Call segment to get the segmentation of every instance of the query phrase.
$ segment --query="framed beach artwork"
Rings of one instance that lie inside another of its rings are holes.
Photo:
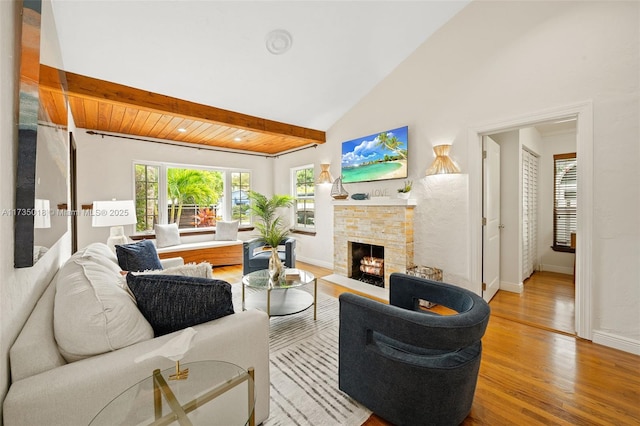
[[[349,183],[407,178],[408,174],[407,167],[408,143],[408,125],[395,129],[389,130],[347,141],[342,143],[341,169],[342,183]]]

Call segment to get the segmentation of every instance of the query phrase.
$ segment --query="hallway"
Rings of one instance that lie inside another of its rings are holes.
[[[524,290],[520,294],[500,290],[489,303],[492,310],[492,316],[500,317],[535,327],[551,331],[555,331],[569,335],[575,335],[575,288],[572,275],[550,272],[538,271],[524,282]]]

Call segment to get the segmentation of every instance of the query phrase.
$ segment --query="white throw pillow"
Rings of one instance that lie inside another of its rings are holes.
[[[175,275],[205,278],[213,278],[213,273],[212,265],[207,262],[201,262],[199,263],[189,263],[184,265],[172,267],[160,270],[150,270],[142,272],[131,272],[135,275]]]
[[[58,272],[56,280],[56,291],[54,309],[54,333],[60,352],[68,363],[128,346],[154,337],[153,329],[138,309],[134,300],[120,285],[120,267],[109,257],[100,254],[110,252],[107,246],[101,243],[94,243],[73,255]]]
[[[236,221],[216,221],[216,227],[215,240],[222,241],[233,241],[237,240],[237,235],[239,223],[236,219]]]
[[[157,224],[155,225],[156,245],[159,248],[173,246],[181,244],[180,234],[179,232],[178,225],[175,223],[165,225]]]

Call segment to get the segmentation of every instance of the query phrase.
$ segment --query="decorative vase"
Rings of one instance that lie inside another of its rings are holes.
[[[271,279],[272,284],[276,284],[280,282],[281,278],[284,274],[285,269],[283,264],[278,254],[277,247],[271,247],[271,255],[269,259],[269,266],[268,266],[270,281]]]
[[[401,199],[409,199],[411,194],[410,191],[408,192],[399,192],[398,194],[398,198]]]

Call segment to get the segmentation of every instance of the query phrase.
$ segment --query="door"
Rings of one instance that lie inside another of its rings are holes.
[[[488,303],[499,289],[500,277],[500,146],[488,136],[483,136],[483,246],[483,297]]]

